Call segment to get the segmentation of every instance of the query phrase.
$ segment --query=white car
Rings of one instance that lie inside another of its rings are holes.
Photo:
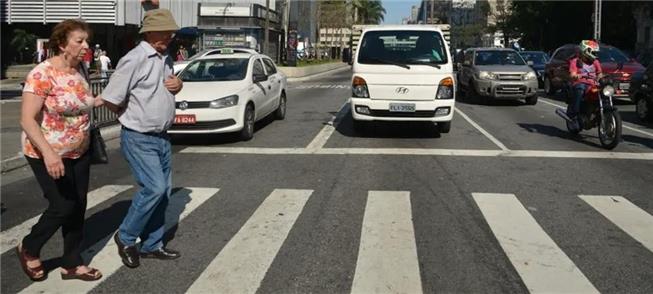
[[[183,88],[176,96],[176,112],[175,121],[167,133],[176,134],[209,134],[235,132],[239,132],[242,140],[250,140],[253,136],[255,122],[271,114],[277,119],[284,119],[286,112],[286,90],[287,80],[285,75],[278,71],[273,61],[267,56],[256,53],[231,53],[224,51],[220,54],[201,57],[192,62],[178,75],[183,82]]]
[[[192,56],[185,60],[181,61],[176,61],[173,66],[173,71],[175,75],[185,68],[190,62],[201,57],[212,55],[220,54],[223,50],[227,50],[236,53],[246,53],[257,54],[256,50],[252,49],[244,48],[212,48],[210,49],[205,49],[198,52]]]
[[[404,25],[402,26],[380,26],[370,27],[364,30],[353,61],[351,108],[354,125],[357,131],[363,131],[365,125],[373,121],[425,121],[437,123],[439,133],[449,133],[453,117],[455,88],[452,59],[442,32],[438,27],[424,25]]]

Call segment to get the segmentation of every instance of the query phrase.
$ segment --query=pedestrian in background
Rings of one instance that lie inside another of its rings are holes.
[[[100,44],[96,44],[95,47],[93,55],[94,65],[94,67],[95,71],[99,73],[101,70],[101,66],[99,58],[102,52],[102,50],[100,46]]]
[[[54,56],[37,65],[27,76],[23,92],[22,103],[21,124],[23,131],[21,138],[23,152],[48,202],[48,207],[28,234],[16,248],[21,266],[30,279],[37,281],[46,279],[46,273],[39,258],[41,249],[48,240],[61,228],[63,236],[63,255],[61,259],[61,275],[63,279],[76,279],[88,281],[101,279],[102,275],[98,270],[84,265],[81,255],[81,250],[89,181],[90,157],[88,151],[90,139],[89,132],[90,123],[89,114],[96,102],[80,66],[87,49],[90,30],[88,25],[82,20],[65,20],[54,27],[49,43]]]
[[[90,70],[91,63],[93,59],[93,51],[91,48],[87,48],[83,57],[83,61],[86,68],[86,70]]]
[[[106,51],[102,51],[100,54],[99,60],[101,65],[100,69],[101,77],[102,79],[106,79],[108,76],[108,70],[109,70],[111,66],[111,62],[110,58],[106,56]]]
[[[166,9],[154,9],[146,12],[140,32],[143,36],[143,41],[119,60],[118,64],[101,96],[106,107],[119,114],[119,120],[122,125],[121,136],[121,150],[131,168],[139,189],[133,199],[128,212],[114,238],[122,261],[127,267],[134,268],[140,266],[140,258],[173,259],[180,257],[179,252],[165,248],[163,243],[165,214],[172,187],[171,168],[171,148],[170,139],[166,132],[172,124],[175,114],[175,95],[182,89],[182,82],[173,73],[173,60],[166,52],[175,32],[179,29],[170,11]],[[139,236],[142,244],[140,249],[136,247],[136,241]]]

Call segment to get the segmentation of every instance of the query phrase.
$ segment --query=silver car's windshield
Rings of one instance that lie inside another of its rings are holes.
[[[188,65],[184,71],[180,75],[180,79],[185,82],[208,81],[232,81],[243,80],[246,76],[249,59],[247,58],[225,58],[221,59],[209,59],[197,60]]]
[[[420,31],[399,30],[395,31],[375,31],[367,32],[364,36],[361,45],[360,53],[358,55],[358,63],[365,64],[400,64],[404,65],[423,64],[446,64],[448,60],[443,39],[440,33],[432,31]]]
[[[475,58],[475,65],[524,65],[526,64],[522,57],[518,53],[511,51],[489,50],[487,51],[477,51]]]

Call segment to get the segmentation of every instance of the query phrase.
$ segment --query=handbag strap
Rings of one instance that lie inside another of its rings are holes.
[[[90,91],[91,85],[88,68],[87,68],[85,63],[81,62],[79,65],[79,70],[82,75],[86,81],[88,85]],[[90,116],[90,124],[89,131],[94,128],[97,128],[97,125],[95,123],[94,117],[95,112],[95,108],[94,103],[91,107]]]

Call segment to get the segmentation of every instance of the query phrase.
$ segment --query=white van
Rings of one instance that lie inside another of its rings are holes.
[[[363,32],[353,62],[351,109],[355,129],[360,130],[370,121],[425,121],[436,122],[440,133],[449,133],[453,116],[456,92],[453,72],[452,59],[442,32],[439,28],[426,25],[404,25],[400,26],[382,26],[366,28]]]

